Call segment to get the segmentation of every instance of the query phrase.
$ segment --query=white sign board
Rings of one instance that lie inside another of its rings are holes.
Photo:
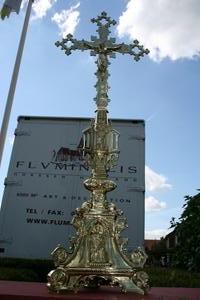
[[[83,159],[79,148],[82,142],[82,130],[89,126],[90,120],[78,118],[20,117],[18,121],[10,164],[7,177],[5,181],[5,187],[0,214],[0,257],[39,258],[49,259],[51,251],[59,244],[67,247],[69,238],[75,232],[71,223],[73,211],[89,198],[89,192],[83,187],[83,180],[89,177],[90,173]],[[112,120],[113,128],[120,132],[120,155],[118,166],[109,172],[110,178],[116,182],[118,186],[114,191],[107,194],[107,198],[123,210],[128,220],[129,228],[124,231],[124,235],[130,239],[129,245],[132,249],[143,244],[144,234],[144,120]]]

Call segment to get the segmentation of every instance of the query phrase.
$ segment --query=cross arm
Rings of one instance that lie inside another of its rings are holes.
[[[63,38],[61,42],[59,41],[58,41],[54,44],[58,47],[60,46],[62,51],[63,50],[64,50],[66,55],[70,55],[73,49],[74,50],[79,50],[83,51],[86,50],[90,50],[92,49],[92,45],[91,42],[86,41],[82,39],[82,40],[79,41],[79,40],[73,38],[73,35],[69,34],[65,37],[67,38]]]
[[[116,45],[118,44],[116,44],[114,49],[112,49],[116,52],[123,54],[129,54],[133,56],[135,61],[139,61],[142,56],[143,58],[144,54],[149,54],[150,51],[148,49],[144,49],[144,46],[139,44],[138,40],[134,40],[132,44],[126,44],[124,43]]]

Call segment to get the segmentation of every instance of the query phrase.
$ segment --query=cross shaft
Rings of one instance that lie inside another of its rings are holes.
[[[102,12],[101,15],[96,18],[91,19],[91,23],[96,23],[98,27],[97,31],[100,37],[91,36],[91,41],[87,41],[83,39],[79,40],[73,38],[73,35],[69,34],[60,41],[62,42],[58,41],[54,44],[58,47],[60,46],[62,51],[63,49],[66,55],[70,55],[73,50],[90,50],[91,56],[99,55],[95,63],[97,64],[97,71],[95,74],[97,77],[97,82],[95,86],[97,91],[97,95],[94,99],[96,102],[98,108],[106,108],[109,100],[108,95],[108,75],[109,77],[108,68],[109,63],[108,57],[115,58],[115,53],[127,54],[132,55],[135,61],[139,61],[144,55],[149,53],[149,50],[144,48],[143,46],[139,44],[138,40],[134,40],[132,44],[127,44],[123,43],[117,44],[115,38],[109,38],[110,33],[109,28],[112,25],[116,25],[116,21],[107,16],[107,12]]]

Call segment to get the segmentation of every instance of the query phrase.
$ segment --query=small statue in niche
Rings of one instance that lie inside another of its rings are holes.
[[[105,234],[103,226],[99,223],[96,223],[93,227],[90,232],[90,262],[93,263],[107,263],[108,261],[108,256],[105,248],[106,242],[106,234]]]

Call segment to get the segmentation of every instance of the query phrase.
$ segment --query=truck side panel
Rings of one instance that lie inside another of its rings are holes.
[[[7,177],[5,181],[5,187],[0,216],[0,257],[39,258],[49,259],[51,251],[59,244],[69,246],[68,239],[74,232],[71,222],[73,211],[89,198],[89,193],[83,186],[83,180],[88,177],[90,173],[83,159],[80,149],[82,142],[82,130],[89,126],[90,119],[72,118],[53,118],[21,117],[19,120]],[[115,191],[107,194],[108,200],[114,203],[124,211],[124,215],[127,219],[129,227],[124,231],[123,235],[129,238],[129,248],[134,248],[143,244],[144,236],[144,121],[112,120],[113,128],[120,132],[120,155],[118,166],[110,171],[109,175],[118,185]]]

